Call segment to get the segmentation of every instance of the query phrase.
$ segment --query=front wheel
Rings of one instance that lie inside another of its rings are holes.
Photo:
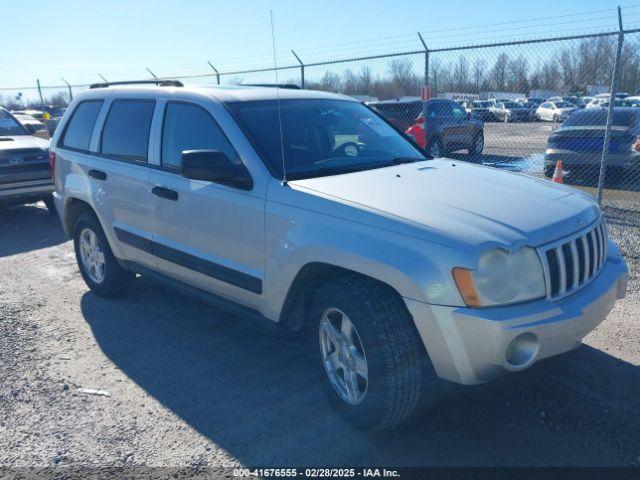
[[[475,138],[473,144],[468,150],[468,154],[471,162],[478,163],[482,163],[482,153],[484,146],[484,137],[481,131]]]
[[[428,148],[428,152],[433,158],[437,158],[441,157],[443,153],[443,149],[441,140],[438,138],[434,138]]]
[[[85,282],[93,292],[100,296],[111,297],[118,296],[124,293],[135,278],[134,274],[121,267],[111,250],[103,230],[98,220],[94,215],[88,213],[82,215],[75,224],[74,233],[74,246],[78,267]]]
[[[435,397],[423,396],[424,389],[436,396],[440,388],[412,319],[401,298],[389,287],[375,280],[357,275],[348,275],[325,284],[318,290],[310,313],[317,331],[319,363],[324,373],[326,391],[331,404],[346,421],[357,428],[367,430],[379,430],[392,427],[407,420],[417,411],[422,399]]]
[[[53,195],[49,194],[51,195],[48,195],[42,199],[43,202],[47,208],[50,214],[55,214],[56,212],[55,201],[54,203]]]

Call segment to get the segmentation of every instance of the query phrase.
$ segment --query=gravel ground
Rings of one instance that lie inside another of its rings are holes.
[[[611,234],[620,239],[631,268],[630,292],[598,329],[588,336],[583,347],[549,363],[532,374],[510,379],[507,388],[480,389],[456,397],[411,427],[376,435],[354,431],[337,418],[319,392],[301,345],[141,279],[124,300],[104,300],[89,293],[76,267],[71,243],[65,239],[56,217],[48,215],[44,207],[31,205],[0,212],[0,466],[165,466],[188,467],[243,465],[253,466],[320,465],[472,466],[555,465],[585,466],[640,465],[640,251],[640,228],[611,223]]]

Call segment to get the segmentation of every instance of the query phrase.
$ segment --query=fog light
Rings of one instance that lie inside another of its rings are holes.
[[[510,343],[505,353],[505,357],[508,364],[513,367],[520,368],[526,366],[534,360],[539,350],[539,342],[537,336],[531,332],[527,332],[515,337]]]

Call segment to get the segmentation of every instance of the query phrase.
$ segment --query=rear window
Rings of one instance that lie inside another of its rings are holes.
[[[0,109],[0,136],[28,135],[28,133],[16,119],[6,111]]]
[[[92,134],[97,118],[103,103],[103,100],[94,100],[90,101],[84,101],[79,104],[73,113],[65,132],[62,141],[62,146],[74,149],[88,151],[90,144]]]
[[[148,146],[151,123],[156,102],[152,100],[115,100],[112,104],[108,114],[102,134],[101,150],[103,154],[136,161],[147,161]]]
[[[566,120],[563,126],[604,126],[606,125],[608,110],[585,109],[574,113]],[[636,121],[636,117],[637,113],[633,111],[615,111],[614,109],[612,123],[615,126],[632,126]]]

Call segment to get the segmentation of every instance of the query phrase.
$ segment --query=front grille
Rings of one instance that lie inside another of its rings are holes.
[[[596,225],[573,236],[539,249],[545,275],[547,294],[547,299],[556,300],[571,294],[583,287],[596,277],[604,265],[607,251],[607,233],[604,221],[600,220]]]

